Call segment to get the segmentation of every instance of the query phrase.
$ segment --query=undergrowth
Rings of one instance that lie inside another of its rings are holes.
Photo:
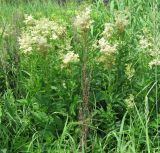
[[[159,134],[160,119],[159,112],[159,85],[160,45],[159,41],[160,35],[160,14],[159,10],[160,4],[157,0],[120,0],[110,0],[107,4],[100,1],[86,1],[79,3],[71,1],[60,5],[50,0],[44,1],[40,1],[36,0],[32,1],[6,1],[1,0],[0,9],[0,151],[3,153],[77,153],[81,152],[88,153],[160,153]]]

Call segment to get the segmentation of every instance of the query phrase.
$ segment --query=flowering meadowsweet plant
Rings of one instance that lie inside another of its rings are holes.
[[[96,58],[97,62],[105,64],[104,65],[104,67],[113,65],[115,62],[115,55],[117,52],[117,46],[119,45],[115,44],[114,45],[110,44],[107,40],[104,40],[106,39],[102,37],[98,42],[97,48],[99,48],[99,52],[100,54],[98,58]]]
[[[74,53],[75,52],[72,51],[68,52],[68,53],[64,55],[63,60],[64,61],[62,61],[64,65],[67,65],[71,63],[75,63],[79,62],[79,55]]]
[[[127,98],[124,100],[127,108],[128,109],[130,110],[134,108],[134,102],[135,104],[134,99],[134,95],[133,94],[129,94],[128,98]]]
[[[113,35],[115,30],[115,25],[111,23],[107,22],[105,23],[104,24],[104,29],[100,35],[102,37],[98,40],[95,40],[92,46],[94,50],[99,50],[99,57],[96,57],[96,61],[98,61],[100,63],[104,63],[106,67],[107,65],[109,66],[113,65],[115,62],[115,56],[117,52],[118,46],[118,45],[117,41],[113,39]]]
[[[158,0],[153,1],[137,0],[88,0],[81,2],[69,0],[14,0],[15,3],[21,1],[20,5],[12,5],[12,0],[0,0],[0,123],[1,127],[0,132],[0,152],[49,152],[53,153],[74,152],[97,153],[102,152],[115,153],[160,153],[160,127],[160,112],[159,108],[160,86],[160,33],[159,26],[160,16]],[[64,2],[60,5],[52,2],[54,1]],[[28,15],[23,13],[28,11]]]
[[[146,38],[144,36],[140,36],[139,45],[140,48],[143,49],[147,49],[151,47],[152,45],[152,43]]]
[[[73,25],[74,23],[75,28],[79,29],[83,31],[85,31],[90,28],[93,22],[93,20],[91,18],[91,7],[89,7],[85,8],[82,12],[79,12],[81,13],[77,15],[75,19]]]
[[[154,48],[153,50],[153,48],[149,50],[150,55],[152,58],[152,59],[149,63],[149,67],[151,68],[155,66],[160,66],[160,50],[158,45],[160,44],[157,44],[157,48]]]
[[[150,69],[151,68],[155,66],[159,66],[160,64],[160,53],[159,46],[160,46],[159,42],[156,44],[154,44],[153,38],[151,34],[148,29],[144,28],[143,33],[145,34],[138,37],[140,38],[139,41],[139,47],[141,51],[145,51],[146,54],[146,51],[151,58],[152,58],[148,65]]]
[[[129,18],[128,20],[129,16],[129,12],[126,10],[122,11],[117,11],[115,14],[115,25],[120,32],[123,32],[128,24],[129,24]]]
[[[33,46],[33,42],[32,38],[28,33],[24,32],[20,35],[22,36],[18,39],[20,47],[20,51],[21,49],[25,55],[26,54],[31,53],[33,49],[32,44]]]
[[[154,59],[150,62],[149,63],[149,67],[152,68],[154,66],[160,66],[160,60],[158,59]]]
[[[135,73],[135,69],[132,67],[132,64],[126,64],[125,73],[127,77],[127,79],[131,81],[131,80],[133,77]]]
[[[53,42],[57,40],[63,36],[65,36],[66,30],[66,28],[65,27],[58,24],[57,22],[53,21],[52,21],[47,18],[34,19],[33,16],[29,15],[25,15],[25,19],[24,22],[26,26],[22,32],[21,35],[18,40],[19,40],[20,50],[22,50],[23,53],[31,53],[31,50],[32,52],[34,47],[34,50],[38,50],[43,52],[47,52],[47,51],[53,44]]]
[[[107,56],[115,54],[117,49],[117,44],[112,45],[102,37],[98,42],[100,50],[100,54],[101,53],[105,55],[109,55]]]
[[[105,27],[103,32],[102,33],[103,37],[108,38],[110,38],[112,36],[114,29],[114,24],[110,23],[105,23],[104,27]]]
[[[34,25],[36,20],[34,19],[32,15],[25,14],[24,16],[25,18],[24,23],[29,26],[30,26]]]

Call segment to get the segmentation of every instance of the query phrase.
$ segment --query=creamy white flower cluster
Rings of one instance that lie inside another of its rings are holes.
[[[87,7],[86,9],[85,7],[85,11],[84,9],[80,14],[79,13],[76,17],[73,24],[75,28],[76,28],[82,31],[85,31],[89,29],[93,21],[91,19],[91,7]],[[71,63],[75,63],[79,62],[79,55],[77,54],[72,51],[69,51],[73,48],[70,45],[70,44],[66,47],[69,48],[68,53],[64,55],[63,54],[62,61],[63,63],[62,68],[70,64]]]
[[[63,64],[68,65],[70,63],[75,63],[79,61],[79,55],[74,53],[73,51],[69,51],[65,56],[64,54],[63,60]]]
[[[104,27],[104,31],[102,33],[102,37],[98,40],[96,46],[94,43],[94,47],[99,49],[100,51],[100,56],[98,60],[100,62],[106,63],[110,64],[107,62],[113,63],[111,62],[115,62],[114,61],[113,55],[116,53],[117,49],[117,45],[116,43],[112,44],[110,40],[111,36],[112,37],[114,30],[114,25],[111,23],[105,23]]]
[[[155,44],[153,38],[147,29],[146,28],[144,33],[145,35],[140,36],[139,45],[140,50],[144,51],[149,53],[149,54],[152,58],[152,59],[149,63],[149,67],[152,68],[154,66],[160,66],[160,46],[159,42]]]
[[[98,44],[100,49],[100,53],[104,54],[102,55],[107,55],[108,56],[112,55],[116,52],[117,48],[117,44],[111,45],[108,41],[103,38],[105,37],[102,37],[98,42]]]
[[[75,53],[74,54],[73,48],[71,44],[71,40],[73,40],[68,38],[65,43],[64,46],[60,46],[62,47],[62,52],[60,52],[60,58],[62,63],[61,68],[64,68],[68,66],[69,65],[71,64],[69,63],[75,63],[79,62],[79,55]]]
[[[128,17],[129,17],[129,13],[128,10],[123,10],[125,11],[117,11],[115,14],[115,24],[119,31],[122,32],[124,31],[126,26],[127,26],[129,22]]]
[[[128,18],[129,16],[129,12],[126,10],[123,11],[117,11],[115,14],[115,22],[113,23],[105,23],[104,26],[104,30],[101,35],[103,36],[98,40],[96,44],[93,45],[93,47],[97,49],[98,47],[100,50],[101,56],[99,58],[99,62],[105,62],[107,64],[113,64],[115,60],[115,58],[114,56],[117,51],[118,44],[115,41],[114,43],[112,38],[117,30],[120,32],[123,32],[128,24],[129,22]]]
[[[160,35],[158,35],[156,39],[155,37],[155,41],[152,36],[152,39],[151,37],[148,45],[150,55],[152,58],[152,59],[149,64],[149,67],[152,68],[154,66],[160,66],[160,42],[159,41]]]
[[[139,45],[140,48],[143,49],[147,49],[152,46],[151,41],[150,43],[149,39],[145,38],[144,36],[140,36]]]
[[[150,62],[149,63],[149,67],[152,68],[154,66],[160,66],[160,60],[158,59],[154,59]]]
[[[34,25],[36,21],[33,17],[34,16],[26,14],[24,15],[25,17],[24,23],[27,25]]]
[[[22,33],[19,39],[18,40],[20,45],[20,49],[21,49],[23,53],[30,53],[33,51],[33,47],[37,47],[35,48],[42,51],[45,51],[50,45],[50,41],[55,40],[59,38],[63,35],[65,34],[65,27],[61,26],[55,22],[50,20],[47,18],[42,18],[38,20],[34,19],[33,16],[29,15],[25,15],[25,18],[24,22],[26,26],[22,32]]]
[[[75,28],[76,28],[82,31],[85,31],[89,29],[93,21],[91,19],[91,7],[87,7],[86,9],[85,7],[85,11],[84,9],[80,14],[79,13],[76,17],[73,24]],[[75,53],[72,50],[71,52],[72,48],[70,45],[70,43],[68,43],[68,46],[67,44],[66,49],[68,52],[67,54],[63,55],[62,60],[63,63],[62,68],[70,64],[71,63],[77,63],[79,60],[79,55]]]
[[[32,46],[33,44],[32,37],[30,36],[31,35],[26,32],[23,32],[21,35],[21,37],[19,39],[20,50],[24,51],[22,52],[26,54],[26,53],[30,53],[32,51],[33,47]]]
[[[153,47],[150,51],[150,55],[152,58],[152,59],[149,63],[149,67],[152,68],[154,66],[160,66],[160,44],[156,44],[155,47]]]
[[[127,98],[124,100],[127,107],[127,109],[131,110],[132,109],[134,108],[134,103],[135,103],[134,99],[134,95],[133,94],[129,94],[128,98]]]
[[[0,35],[2,35],[2,37],[7,38],[5,37],[9,37],[14,34],[14,26],[13,26],[9,24],[8,24],[3,27],[0,26]]]
[[[112,36],[114,29],[114,24],[110,23],[105,23],[104,27],[104,31],[102,33],[103,37],[108,38],[110,38]]]
[[[133,67],[131,63],[130,64],[126,64],[125,71],[125,73],[127,77],[127,79],[131,81],[131,80],[133,77],[135,73],[135,69]]]
[[[81,13],[76,16],[74,23],[74,25],[76,28],[81,30],[84,31],[90,28],[90,27],[93,22],[93,20],[91,18],[91,7],[87,7],[86,9],[85,7],[85,10],[81,12]]]

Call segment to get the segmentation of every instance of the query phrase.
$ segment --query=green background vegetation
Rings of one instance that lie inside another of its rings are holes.
[[[24,14],[31,14],[37,18],[46,17],[59,22],[67,26],[67,32],[68,36],[73,36],[72,23],[77,11],[85,5],[89,5],[89,2],[78,4],[72,1],[60,6],[50,1],[39,1],[35,0],[29,3],[24,2],[11,4],[2,1],[0,5],[0,24],[1,28],[0,39],[0,151],[3,153],[19,153],[23,152],[38,153],[78,153],[80,149],[79,137],[80,129],[80,122],[78,122],[78,109],[82,99],[81,95],[80,70],[75,66],[65,70],[60,70],[58,66],[59,62],[56,58],[56,51],[50,52],[46,58],[38,54],[34,54],[30,56],[25,56],[20,53],[17,39],[20,35],[23,26]],[[151,70],[148,65],[151,59],[148,52],[143,52],[138,49],[138,35],[143,35],[143,29],[146,28],[152,36],[156,46],[159,35],[159,28],[160,14],[158,9],[160,5],[156,0],[111,0],[108,5],[104,5],[99,1],[95,2],[92,7],[92,18],[95,20],[93,29],[89,34],[89,41],[91,42],[97,39],[103,30],[104,23],[113,20],[114,10],[123,10],[128,8],[130,15],[130,22],[124,33],[116,36],[116,39],[123,40],[116,56],[116,62],[114,66],[106,69],[101,65],[93,64],[89,106],[89,115],[91,122],[89,123],[88,146],[84,152],[97,153],[160,153],[159,136],[160,117],[159,114],[159,76],[160,72],[159,67],[153,67]],[[135,70],[132,80],[128,80],[125,71],[126,64],[131,64]],[[129,109],[126,105],[125,100],[130,94],[134,95],[135,108]],[[81,42],[73,41],[74,50],[81,51]],[[12,27],[12,32],[4,38],[3,33],[8,27]]]

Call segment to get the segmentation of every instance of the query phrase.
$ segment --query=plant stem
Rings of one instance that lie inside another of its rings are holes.
[[[88,63],[88,46],[87,37],[87,33],[84,33],[83,35],[84,45],[82,55],[82,76],[81,80],[82,94],[82,103],[80,107],[79,114],[79,118],[82,124],[81,130],[81,134],[80,141],[81,151],[84,152],[84,151],[87,147],[88,128],[88,122],[89,108],[88,109],[89,105],[89,95],[90,85],[88,73],[87,71],[88,71],[87,65]]]

